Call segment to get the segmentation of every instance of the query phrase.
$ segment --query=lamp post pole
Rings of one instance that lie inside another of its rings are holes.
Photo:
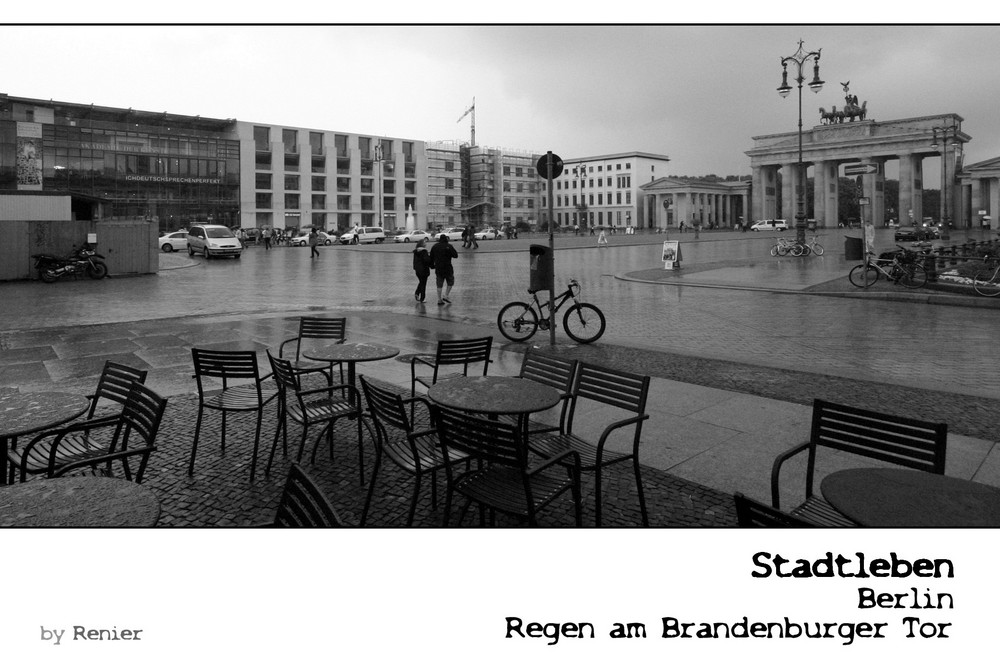
[[[824,83],[819,77],[819,63],[821,50],[805,52],[803,48],[803,41],[800,39],[797,53],[781,58],[782,71],[782,84],[776,89],[782,98],[787,97],[791,91],[791,87],[788,82],[788,63],[796,65],[795,75],[798,91],[798,161],[796,167],[796,241],[804,245],[806,237],[805,232],[806,226],[805,195],[806,175],[802,157],[803,153],[802,142],[802,85],[805,79],[803,72],[804,67],[809,60],[813,60],[814,66],[814,78],[809,84],[810,89],[818,93]]]
[[[941,127],[937,126],[933,128],[933,137],[931,147],[935,148],[939,147],[938,136],[940,132],[941,139],[942,185],[941,238],[946,239],[950,238],[951,216],[951,203],[948,198],[948,183],[949,179],[948,162],[948,135],[951,134],[951,145],[957,147],[961,146],[958,134],[959,128],[955,125]]]
[[[377,172],[377,207],[378,217],[376,226],[384,229],[382,206],[383,208],[382,195],[382,171],[383,149],[380,139],[374,150],[374,157],[373,161]]]

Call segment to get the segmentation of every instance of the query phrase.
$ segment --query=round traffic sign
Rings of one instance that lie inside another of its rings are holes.
[[[563,168],[563,162],[560,157],[553,153],[548,153],[540,157],[536,164],[536,168],[539,174],[543,178],[556,178],[561,175]],[[552,167],[551,173],[549,173],[549,159],[550,155]]]

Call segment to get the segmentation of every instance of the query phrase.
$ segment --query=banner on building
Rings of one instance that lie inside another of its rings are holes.
[[[18,190],[42,190],[43,183],[42,175],[43,148],[41,123],[17,122],[16,156],[16,177]]]

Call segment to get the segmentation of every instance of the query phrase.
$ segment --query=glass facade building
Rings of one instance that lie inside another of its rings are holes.
[[[0,191],[36,191],[71,195],[75,219],[142,219],[156,223],[161,231],[172,231],[198,220],[238,226],[240,201],[240,143],[236,133],[236,121],[38,100],[0,95]]]

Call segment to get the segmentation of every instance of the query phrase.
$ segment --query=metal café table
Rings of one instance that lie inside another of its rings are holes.
[[[821,481],[821,491],[826,500],[839,511],[862,526],[877,527],[1000,527],[1000,489],[968,480],[909,469],[859,468],[833,472]]]
[[[382,344],[368,343],[346,343],[342,343],[311,346],[301,354],[308,359],[332,363],[341,362],[347,364],[347,384],[355,387],[355,365],[359,363],[387,359],[397,356],[400,352],[398,348]]]
[[[439,405],[466,412],[484,413],[493,418],[503,415],[517,416],[523,428],[527,429],[527,418],[529,414],[546,410],[558,404],[562,396],[557,389],[526,378],[501,376],[475,376],[453,378],[437,382],[428,389],[427,395],[430,400]]]
[[[8,464],[7,456],[9,448],[14,448],[18,437],[49,429],[79,417],[89,408],[90,402],[86,397],[66,392],[35,392],[23,393],[6,391],[0,393],[0,455],[2,455],[3,474],[0,485],[6,484]]]
[[[116,478],[84,476],[72,477],[42,478],[0,488],[0,527],[151,527],[156,525],[160,512],[160,502],[152,491],[136,483]]]

